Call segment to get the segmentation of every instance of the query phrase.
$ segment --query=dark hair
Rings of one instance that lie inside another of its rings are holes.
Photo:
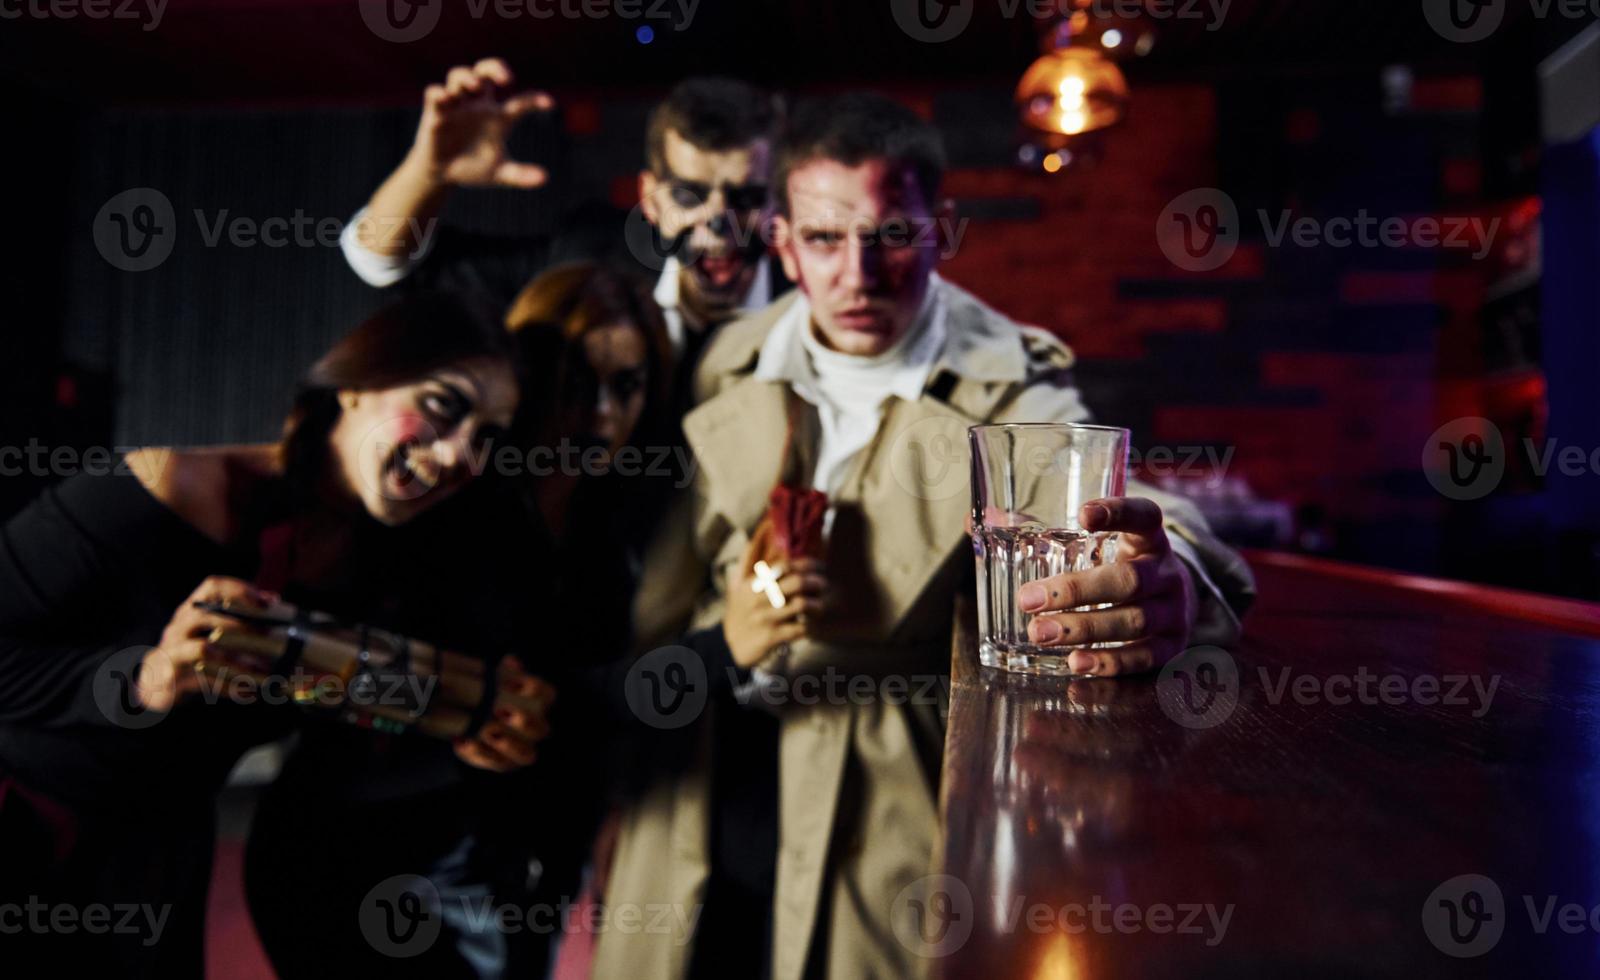
[[[286,485],[296,496],[312,493],[326,461],[328,438],[341,413],[337,397],[339,390],[377,390],[415,381],[440,368],[474,358],[499,359],[516,368],[508,336],[493,314],[475,299],[446,292],[419,292],[381,309],[341,339],[310,367],[299,383],[283,430]]]
[[[682,81],[650,114],[646,133],[647,165],[655,174],[664,175],[667,171],[665,156],[666,134],[670,129],[698,148],[711,151],[725,151],[740,148],[759,139],[775,137],[782,116],[780,103],[774,96],[746,82],[723,77],[699,77]]]
[[[672,355],[664,318],[649,289],[634,277],[597,262],[573,262],[549,269],[530,282],[513,302],[504,320],[533,379],[519,413],[521,431],[549,438],[556,434],[543,430],[573,407],[565,404],[576,390],[574,372],[582,369],[575,359],[585,357],[581,338],[588,332],[623,321],[637,328],[645,342],[649,380],[641,420],[652,420],[667,413]]]
[[[789,213],[788,178],[792,170],[817,159],[829,160],[853,167],[872,159],[883,159],[912,173],[931,209],[938,197],[946,164],[943,141],[937,129],[903,105],[875,92],[855,92],[807,101],[799,107],[777,149],[772,178],[779,213]]]

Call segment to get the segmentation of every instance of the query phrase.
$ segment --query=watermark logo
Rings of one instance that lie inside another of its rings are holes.
[[[137,730],[150,728],[167,717],[166,713],[147,710],[140,704],[137,692],[137,675],[145,655],[154,648],[149,646],[135,646],[117,652],[102,663],[91,680],[92,699],[104,718],[122,729]]]
[[[645,268],[654,272],[663,271],[672,255],[672,248],[662,240],[655,226],[645,214],[642,204],[635,204],[624,219],[623,238],[630,255]]]
[[[440,476],[435,462],[429,454],[438,442],[438,433],[427,420],[412,416],[397,416],[374,426],[366,433],[358,447],[357,457],[362,478],[372,491],[391,501],[410,501],[420,498],[436,485]]]
[[[1163,252],[1175,266],[1190,272],[1207,272],[1219,268],[1230,260],[1237,250],[1240,234],[1240,220],[1237,208],[1231,196],[1215,188],[1199,188],[1187,192],[1174,199],[1163,211],[1157,220],[1157,240]]]
[[[136,188],[114,195],[98,212],[92,230],[97,249],[111,266],[126,272],[145,272],[162,265],[170,256],[178,238],[179,224],[170,198],[154,188]],[[292,214],[257,217],[235,214],[227,207],[210,213],[198,208],[191,211],[201,245],[206,248],[230,247],[244,249],[262,248],[338,248],[348,227],[340,217],[316,217],[297,207]],[[410,253],[411,260],[418,258],[436,229],[437,219],[381,219],[366,215],[363,229],[384,240],[394,240],[402,225],[407,226],[412,240],[418,243]]]
[[[481,21],[491,17],[500,20],[606,19],[643,20],[680,32],[689,29],[695,18],[701,0],[467,0],[461,7],[472,20]],[[426,37],[438,26],[445,0],[360,0],[360,13],[368,28],[380,39],[396,43],[410,43]],[[654,28],[647,23],[638,28],[636,35],[644,44],[654,37]]]
[[[359,13],[369,30],[380,39],[394,43],[410,43],[426,37],[437,25],[442,13],[444,0],[359,0]]]
[[[974,926],[974,904],[970,889],[958,878],[943,873],[919,877],[900,891],[894,900],[891,912],[891,928],[903,947],[922,958],[943,958],[961,949],[969,939]]]
[[[771,709],[790,704],[805,706],[824,704],[834,706],[855,706],[872,704],[940,706],[948,704],[949,676],[943,673],[903,675],[891,674],[880,676],[845,673],[830,666],[819,673],[804,673],[792,678],[781,674],[763,674],[748,684],[742,683],[735,668],[727,668],[728,679],[736,701],[745,706],[757,702]]]
[[[326,675],[297,668],[286,675],[260,675],[223,665],[221,670],[211,671],[201,678],[198,693],[204,703],[262,704],[353,708],[360,709],[384,708],[400,710],[417,719],[426,712],[439,683],[437,675],[423,677],[406,671],[362,670],[348,680],[336,675]]]
[[[914,40],[926,43],[942,43],[953,39],[963,33],[969,24],[973,13],[973,0],[890,0],[893,17],[902,31]]]
[[[1233,0],[1089,0],[1087,8],[1094,17],[1104,20],[1131,21],[1146,17],[1154,21],[1175,20],[1204,20],[1207,33],[1219,31],[1227,18]],[[1048,16],[1056,16],[1058,8],[1053,2],[1047,4]]]
[[[441,437],[432,424],[412,416],[398,416],[372,425],[357,447],[362,484],[388,501],[413,501],[430,492],[446,479],[476,479],[489,472],[503,479],[545,478],[556,474],[578,477],[614,476],[669,481],[680,490],[693,482],[699,464],[686,446],[660,445],[626,445],[616,449],[563,437],[554,445],[523,446],[487,439],[465,446]],[[5,450],[0,447],[0,467],[4,464]]]
[[[527,905],[500,901],[476,889],[442,895],[429,880],[410,874],[388,878],[369,892],[361,908],[361,930],[375,950],[395,958],[412,958],[429,949],[437,941],[444,920],[468,935],[602,935],[608,933],[662,936],[681,948],[693,937],[705,906],[674,903],[645,903],[576,901],[570,897]]]
[[[1528,931],[1535,936],[1549,936],[1553,931],[1570,936],[1600,936],[1600,904],[1592,901],[1565,901],[1557,894],[1513,896],[1510,903],[1495,880],[1481,874],[1462,874],[1443,882],[1429,894],[1422,907],[1422,926],[1429,940],[1441,952],[1451,957],[1464,959],[1482,956],[1496,948],[1518,904],[1526,916]]]
[[[1410,705],[1468,710],[1473,718],[1481,718],[1490,711],[1502,679],[1497,675],[1423,673],[1414,676],[1375,672],[1360,664],[1353,672],[1324,675],[1297,672],[1287,665],[1275,669],[1258,665],[1254,676],[1268,704],[1275,707],[1285,704],[1377,707]],[[1223,723],[1235,712],[1241,696],[1241,674],[1234,658],[1224,649],[1212,646],[1191,647],[1164,667],[1156,682],[1158,703],[1170,719],[1188,729],[1207,729]]]
[[[792,245],[801,249],[836,248],[811,243],[811,231],[820,229],[836,243],[852,237],[866,246],[895,251],[907,249],[936,250],[940,259],[951,259],[958,253],[970,223],[970,218],[946,216],[891,217],[879,222],[829,209],[780,223],[753,212],[732,221],[723,214],[713,214],[706,205],[681,212],[661,224],[650,221],[641,202],[630,210],[622,225],[623,240],[633,258],[648,269],[661,272],[675,255],[685,263],[692,262],[707,235],[720,240],[724,248],[753,257]],[[682,226],[676,236],[664,235],[660,228]]]
[[[897,485],[905,492],[920,499],[935,501],[947,500],[969,490],[969,452],[966,433],[971,421],[954,417],[935,416],[921,419],[900,429],[890,444],[889,455],[890,472]]]
[[[1202,645],[1190,648],[1164,666],[1156,682],[1157,703],[1168,717],[1185,728],[1200,730],[1218,726],[1230,717],[1238,705],[1241,688],[1240,675],[1234,658],[1220,647]]]
[[[703,661],[693,650],[682,646],[667,646],[652,651],[640,657],[630,669],[625,679],[624,697],[635,716],[652,727],[668,730],[682,728],[699,718],[707,703],[709,691],[708,678]]]
[[[1507,455],[1501,433],[1495,424],[1481,417],[1462,417],[1445,424],[1430,434],[1422,449],[1421,462],[1424,473],[1432,486],[1442,495],[1457,501],[1477,500],[1492,492],[1502,481],[1506,469]]]
[[[1509,0],[1423,0],[1424,16],[1433,30],[1444,39],[1458,43],[1473,43],[1484,40],[1496,32],[1503,22]]]
[[[1492,879],[1480,874],[1463,874],[1443,882],[1430,893],[1422,910],[1422,921],[1425,934],[1436,948],[1454,958],[1470,958],[1479,956],[1494,948],[1504,931],[1506,915],[1504,898],[1499,887]]]
[[[1146,448],[1130,447],[1127,456],[1129,470],[1147,481],[1186,483],[1214,490],[1224,484],[1238,447],[1209,445],[1157,445]],[[915,432],[905,447],[906,482],[901,485],[909,491],[926,496],[919,488],[929,485],[940,486],[948,477],[947,466],[964,467],[966,460],[965,451],[958,457],[944,433],[926,435]],[[1034,479],[1049,477],[1076,479],[1083,466],[1082,451],[1067,447],[1053,451],[1049,445],[1033,445],[1014,449],[1013,474]]]
[[[1490,255],[1504,219],[1471,214],[1403,216],[1374,214],[1362,207],[1352,214],[1314,217],[1283,208],[1275,213],[1258,208],[1253,215],[1254,227],[1268,248],[1389,249],[1422,249],[1464,252],[1476,262]],[[1198,188],[1177,196],[1157,218],[1157,242],[1168,259],[1177,267],[1192,272],[1209,272],[1222,266],[1235,255],[1244,227],[1233,198],[1215,188]]]
[[[1506,443],[1498,426],[1483,417],[1470,416],[1455,419],[1436,429],[1422,444],[1421,467],[1430,484],[1441,494],[1453,500],[1468,501],[1485,497],[1500,487],[1509,469],[1514,466],[1518,472],[1543,481],[1553,473],[1569,478],[1600,476],[1600,446],[1588,447],[1562,443],[1553,437],[1538,443],[1527,435],[1513,443]]]
[[[1080,935],[1086,933],[1102,935],[1170,935],[1199,937],[1206,947],[1215,947],[1224,942],[1236,905],[1219,906],[1211,903],[1115,902],[1095,893],[1087,901],[1059,902],[1034,901],[1024,894],[1014,894],[1002,902],[998,896],[985,902],[985,915],[992,915],[997,930],[1006,935]],[[946,957],[962,949],[973,931],[975,907],[971,893],[963,881],[946,873],[920,877],[898,893],[891,908],[891,928],[904,947],[925,960]]]
[[[1071,6],[1056,0],[991,0],[999,17],[1007,21],[1025,17],[1042,24],[1054,22],[1070,7],[1087,14],[1096,21],[1120,25],[1141,20],[1204,20],[1207,33],[1221,29],[1233,0],[1077,0]],[[890,0],[891,11],[897,25],[909,37],[919,42],[936,44],[946,42],[962,34],[970,24],[975,6],[973,0]],[[1108,48],[1120,43],[1120,38],[1105,42]]]
[[[358,915],[361,934],[373,949],[386,956],[403,959],[418,956],[433,946],[442,931],[441,899],[431,880],[417,875],[397,875],[384,880],[370,890],[360,904]]]
[[[153,188],[143,187],[124,191],[114,196],[103,205],[93,222],[93,237],[97,249],[105,260],[114,267],[125,272],[142,272],[158,267],[170,256],[176,240],[177,222],[171,201],[164,193]]]

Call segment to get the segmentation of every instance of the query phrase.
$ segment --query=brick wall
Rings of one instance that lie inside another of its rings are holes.
[[[951,142],[955,165],[946,187],[961,211],[978,216],[943,272],[1013,317],[1049,328],[1070,343],[1081,357],[1080,381],[1098,418],[1132,427],[1139,446],[1205,446],[1234,452],[1227,475],[1243,478],[1252,492],[1324,525],[1320,547],[1347,557],[1422,570],[1487,577],[1478,570],[1442,567],[1439,534],[1452,504],[1430,489],[1420,466],[1426,437],[1445,420],[1482,408],[1486,375],[1479,313],[1493,264],[1461,250],[1273,246],[1256,211],[1322,219],[1359,213],[1408,218],[1483,215],[1476,82],[1419,80],[1408,109],[1384,110],[1376,82],[1286,80],[1281,84],[1136,86],[1129,119],[1107,137],[1104,158],[1094,169],[1053,175],[1023,171],[1006,156],[1001,122],[1010,106],[952,94],[935,101],[934,115]],[[1186,272],[1166,259],[1156,233],[1163,208],[1187,190],[1223,188],[1239,206],[1242,236],[1237,254],[1214,272]]]

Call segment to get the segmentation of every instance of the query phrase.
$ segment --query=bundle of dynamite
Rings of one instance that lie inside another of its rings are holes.
[[[779,485],[770,493],[767,520],[771,522],[773,541],[784,559],[791,560],[809,557],[822,558],[825,519],[829,503],[827,495],[818,490]]]
[[[348,722],[386,732],[413,730],[444,740],[473,735],[500,708],[541,714],[544,700],[505,689],[513,673],[520,675],[508,658],[489,663],[480,658],[444,650],[417,639],[279,602],[267,607],[197,601],[196,607],[239,620],[241,627],[219,626],[207,636],[208,652],[197,668],[202,675],[222,682],[243,679],[259,684],[275,679],[288,680],[297,704],[333,708]]]

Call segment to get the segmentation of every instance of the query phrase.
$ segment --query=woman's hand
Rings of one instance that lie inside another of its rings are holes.
[[[213,575],[204,580],[179,607],[164,630],[158,646],[147,652],[142,659],[136,691],[140,703],[147,711],[166,712],[182,699],[199,689],[199,669],[208,652],[220,658],[205,639],[217,628],[250,629],[247,625],[232,617],[195,608],[197,602],[240,605],[264,609],[276,601],[276,596],[239,579]]]
[[[764,589],[758,589],[755,565],[769,549],[770,525],[762,525],[745,549],[737,574],[732,574],[727,584],[723,625],[725,637],[737,666],[752,668],[779,645],[800,639],[807,634],[809,618],[824,609],[827,586],[823,563],[816,559],[798,559],[774,570],[781,576],[777,584],[786,599],[782,607],[774,607]]]
[[[1185,649],[1198,612],[1195,587],[1188,570],[1172,551],[1159,505],[1147,498],[1121,497],[1088,502],[1079,513],[1083,528],[1095,532],[1119,532],[1116,562],[1082,571],[1070,572],[1029,583],[1017,592],[1020,610],[1033,615],[1028,627],[1029,639],[1042,646],[1073,648],[1067,661],[1071,670],[1102,676],[1156,669]],[[1108,649],[1082,649],[1099,642],[1127,642],[1126,646]],[[1110,604],[1106,609],[1082,608]]]
[[[500,663],[499,688],[537,703],[531,711],[501,705],[495,709],[493,719],[485,723],[475,737],[455,739],[454,748],[457,758],[476,768],[497,772],[506,772],[531,765],[536,759],[535,745],[548,735],[549,727],[546,713],[555,696],[554,687],[528,674],[514,657],[506,657]]]

